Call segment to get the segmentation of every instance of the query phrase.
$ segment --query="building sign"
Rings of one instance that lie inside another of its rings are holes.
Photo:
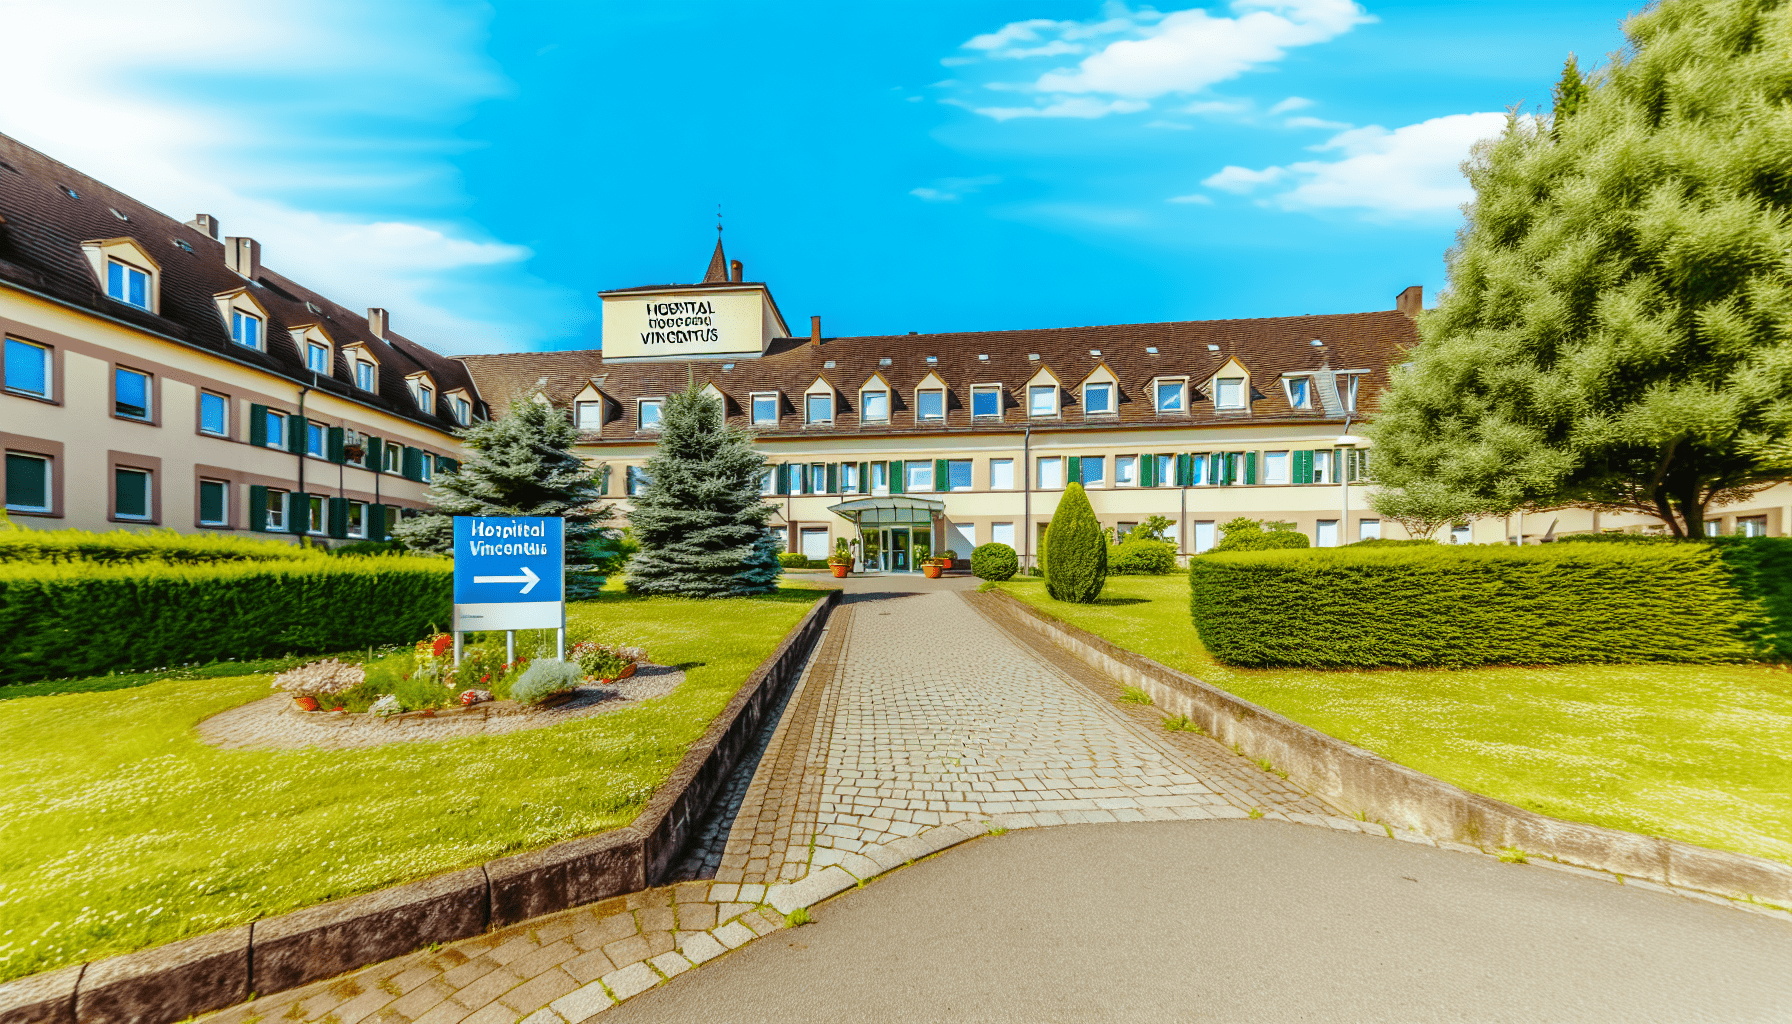
[[[605,359],[657,359],[722,355],[756,356],[762,354],[773,338],[789,334],[767,291],[758,284],[744,284],[729,288],[633,290],[603,294],[603,354]]]
[[[453,630],[458,632],[544,628],[561,629],[564,625],[564,520],[558,517],[458,517],[454,517]]]

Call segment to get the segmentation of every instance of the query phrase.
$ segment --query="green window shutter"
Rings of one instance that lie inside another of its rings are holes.
[[[402,475],[407,479],[420,482],[422,478],[424,453],[421,449],[413,447],[407,447],[404,451]]]
[[[297,414],[288,414],[287,421],[288,444],[287,451],[303,454],[306,450],[308,430],[305,418]]]
[[[341,539],[347,537],[348,501],[342,498],[332,497],[326,499],[327,503],[327,532],[330,537]]]
[[[268,406],[252,404],[250,416],[250,443],[255,446],[265,447],[267,443],[267,422]]]
[[[870,469],[870,463],[866,462],[862,462],[858,464],[858,493],[863,494],[867,494],[871,493]]]
[[[779,464],[775,467],[774,478],[774,487],[775,493],[782,496],[790,494],[789,468],[788,464]]]
[[[1082,484],[1081,465],[1081,456],[1068,456],[1067,465],[1066,486],[1070,483]]]
[[[327,441],[327,454],[329,461],[340,464],[347,460],[344,454],[345,440],[345,432],[343,427],[329,427]]]
[[[839,493],[839,477],[840,463],[828,463],[826,470],[826,483],[827,493],[832,494]]]
[[[1143,454],[1139,456],[1141,464],[1139,473],[1140,487],[1153,487],[1157,485],[1155,478],[1156,458],[1155,454]]]
[[[934,491],[939,492],[949,491],[949,469],[947,459],[936,459],[934,467]]]
[[[891,460],[889,464],[889,490],[891,494],[899,494],[904,492],[904,462],[900,460]]]
[[[813,494],[813,475],[810,464],[805,464],[798,465],[798,471],[800,478],[800,493],[804,495]]]
[[[249,489],[249,500],[248,517],[249,527],[252,531],[266,532],[268,528],[267,518],[268,504],[268,487],[252,484]]]
[[[376,472],[380,471],[382,454],[382,442],[380,438],[373,436],[369,436],[365,439],[366,459],[366,466]]]
[[[1176,457],[1174,486],[1189,486],[1191,477],[1191,454],[1178,454]]]
[[[1254,485],[1258,482],[1257,477],[1257,452],[1252,451],[1244,453],[1244,484],[1249,485]]]
[[[445,472],[452,474],[458,473],[461,465],[458,460],[444,457],[441,461]]]
[[[367,536],[369,540],[380,541],[387,539],[384,511],[384,507],[376,504],[369,504],[365,512],[367,523]]]
[[[1295,483],[1308,483],[1312,481],[1312,451],[1296,451],[1292,453],[1292,464],[1291,481]]]

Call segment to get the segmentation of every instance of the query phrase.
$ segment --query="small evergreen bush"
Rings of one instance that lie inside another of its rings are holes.
[[[973,575],[981,579],[999,581],[1011,579],[1019,569],[1018,557],[1013,548],[1006,544],[991,541],[973,549],[971,560],[971,570]]]
[[[1310,547],[1310,543],[1305,534],[1294,531],[1291,523],[1270,523],[1266,529],[1263,521],[1240,517],[1220,525],[1223,538],[1208,553],[1273,550]]]
[[[1049,553],[1045,570],[1048,592],[1055,599],[1072,603],[1091,603],[1100,595],[1108,572],[1106,534],[1092,510],[1083,487],[1073,481],[1060,500],[1045,541],[1045,547]]]
[[[782,552],[777,555],[777,561],[782,568],[813,568],[822,566],[826,563],[814,562],[801,552]]]
[[[510,686],[510,698],[522,704],[538,705],[551,696],[576,689],[583,680],[583,672],[577,663],[543,658],[532,661],[523,672]]]
[[[1127,539],[1109,549],[1108,556],[1109,572],[1116,575],[1168,575],[1176,571],[1176,545],[1163,541],[1136,539],[1130,534]]]

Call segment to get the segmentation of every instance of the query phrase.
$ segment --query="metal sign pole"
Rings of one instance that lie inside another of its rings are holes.
[[[515,630],[506,630],[506,664],[513,664],[515,660]]]
[[[458,630],[453,632],[454,640],[454,652],[453,663],[457,668],[460,664],[462,659],[462,632]]]

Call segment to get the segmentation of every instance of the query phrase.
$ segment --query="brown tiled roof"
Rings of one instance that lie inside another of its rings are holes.
[[[816,347],[803,338],[777,339],[765,355],[682,360],[605,362],[599,350],[465,356],[486,397],[500,412],[510,399],[540,390],[556,406],[566,406],[593,382],[611,400],[603,430],[586,434],[591,441],[636,440],[636,399],[680,391],[689,379],[713,384],[727,397],[729,417],[746,424],[753,392],[779,391],[782,399],[778,428],[755,427],[762,436],[929,434],[942,432],[940,423],[917,424],[913,390],[932,371],[947,384],[946,432],[1012,431],[1026,422],[1024,385],[1042,368],[1049,368],[1064,386],[1062,420],[1052,426],[1096,430],[1118,427],[1339,421],[1342,413],[1327,414],[1316,396],[1311,411],[1291,408],[1279,379],[1284,373],[1321,369],[1368,371],[1359,388],[1359,409],[1370,411],[1390,369],[1417,339],[1410,317],[1391,311],[1244,320],[1200,321],[968,333],[833,338]],[[1157,416],[1149,391],[1153,378],[1186,376],[1199,388],[1230,358],[1248,370],[1253,385],[1249,412],[1216,411],[1206,392],[1196,393],[1187,417]],[[1109,417],[1085,419],[1075,386],[1104,363],[1119,381],[1118,413]],[[833,427],[803,426],[802,396],[819,376],[839,392]],[[892,387],[890,422],[861,424],[858,419],[859,389],[874,374],[881,374]],[[973,422],[970,404],[973,384],[1002,384],[1004,417],[1001,423]]]
[[[441,401],[432,416],[418,410],[405,382],[406,375],[426,370],[436,381],[438,396],[462,387],[479,396],[465,365],[388,331],[384,340],[370,332],[366,318],[270,270],[261,268],[252,294],[269,313],[265,353],[234,344],[213,296],[245,286],[245,279],[226,267],[223,243],[6,136],[0,134],[0,286],[15,285],[135,325],[183,344],[304,382],[331,393],[440,430],[456,428]],[[130,237],[154,257],[162,272],[159,315],[106,298],[81,248],[82,241]],[[346,360],[337,358],[334,375],[314,382],[289,329],[314,324],[321,326],[339,348],[360,342],[381,365],[377,395],[356,389]]]

